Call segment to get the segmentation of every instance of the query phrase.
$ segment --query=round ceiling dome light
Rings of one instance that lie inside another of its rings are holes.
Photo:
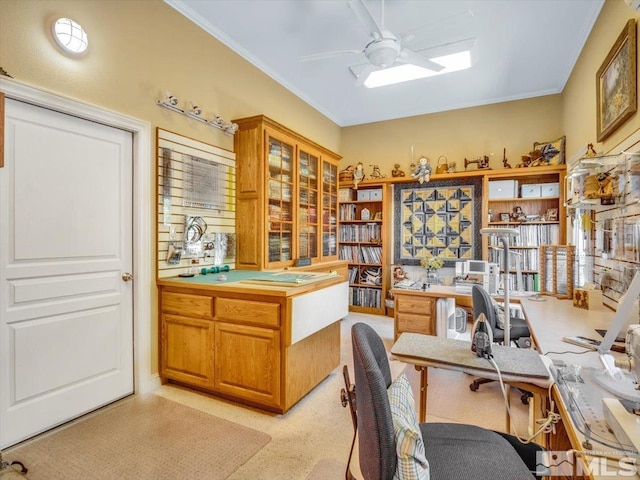
[[[88,48],[88,38],[86,33],[80,24],[68,18],[60,18],[53,23],[53,35],[57,43],[65,52],[75,54],[81,54]]]

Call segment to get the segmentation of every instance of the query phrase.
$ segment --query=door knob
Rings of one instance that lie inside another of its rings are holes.
[[[133,280],[133,276],[132,274],[128,272],[124,272],[122,275],[122,280],[126,282]]]

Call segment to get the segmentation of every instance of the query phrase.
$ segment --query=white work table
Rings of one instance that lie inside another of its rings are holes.
[[[604,306],[590,310],[581,309],[574,307],[571,300],[561,300],[546,295],[541,302],[530,298],[521,299],[521,306],[529,326],[534,344],[540,353],[554,360],[584,367],[602,368],[598,353],[562,340],[566,336],[581,336],[598,340],[604,340],[595,329],[607,329],[615,313]],[[596,459],[596,467],[600,466],[597,457],[588,455],[589,450],[584,448],[586,437],[578,430],[569,412],[569,407],[559,393],[558,386],[554,385],[552,395],[562,419],[563,428],[558,427],[558,432],[566,432],[563,439],[561,434],[550,435],[547,447],[551,450],[565,450],[571,448],[584,454],[588,463]],[[606,472],[593,470],[589,478],[599,479],[614,478],[619,468],[619,461],[609,459]],[[626,472],[625,478],[640,479],[636,469],[635,477]],[[614,352],[612,355],[617,358],[625,358],[624,354]],[[635,468],[640,469],[637,463]]]

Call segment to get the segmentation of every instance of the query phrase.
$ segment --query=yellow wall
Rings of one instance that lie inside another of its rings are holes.
[[[457,163],[457,171],[464,170],[464,157],[469,159],[482,155],[490,155],[490,166],[495,169],[501,168],[503,147],[512,166],[520,162],[520,155],[531,150],[533,142],[551,140],[566,134],[566,154],[568,159],[588,143],[594,143],[598,152],[606,152],[640,127],[640,113],[635,114],[602,144],[596,144],[596,73],[629,18],[640,18],[640,14],[635,13],[621,0],[606,0],[583,51],[562,94],[457,110],[344,128],[342,133],[341,168],[362,161],[368,175],[371,171],[370,163],[379,165],[383,173],[389,175],[394,163],[398,163],[408,175],[412,144],[415,158],[426,154],[434,166],[441,155]],[[640,75],[638,75],[638,90],[640,93]],[[477,168],[473,164],[469,169]],[[640,47],[638,51],[640,64]]]
[[[56,93],[150,122],[154,136],[156,126],[233,151],[233,140],[218,130],[157,106],[155,102],[169,88],[180,100],[195,100],[206,116],[217,113],[227,120],[260,114],[264,114],[334,151],[340,150],[341,131],[338,126],[160,0],[66,0],[56,1],[0,0],[0,65],[17,80]],[[90,46],[86,55],[77,60],[62,54],[51,40],[50,23],[61,16],[70,17],[82,25],[88,33]],[[153,321],[151,367],[157,367],[157,325]],[[152,319],[157,316],[157,291],[153,288]],[[149,265],[155,265],[155,247],[149,245]],[[149,230],[155,231],[155,217],[151,216]]]
[[[342,129],[227,48],[160,0],[62,0],[58,1],[0,0],[0,65],[17,80],[150,122],[154,132],[156,126],[231,150],[233,141],[219,131],[156,106],[155,101],[167,89],[183,100],[195,100],[206,114],[218,113],[227,120],[258,114],[264,114],[344,156],[343,166],[361,161],[366,165],[377,163],[388,176],[395,162],[408,172],[412,144],[416,156],[427,155],[434,163],[441,154],[457,164],[458,171],[463,169],[463,159],[493,153],[490,166],[501,169],[503,147],[512,166],[519,162],[520,155],[529,151],[534,141],[552,140],[566,133],[568,157],[589,142],[595,142],[595,73],[628,19],[637,16],[620,0],[607,0],[563,94],[351,127]],[[69,16],[83,25],[90,35],[90,51],[79,60],[62,55],[52,42],[49,32],[50,22],[59,16]],[[639,128],[640,116],[636,114],[597,149],[606,150]],[[152,365],[157,363],[156,341],[152,345]],[[153,246],[149,246],[150,264],[154,265]],[[152,306],[154,316],[156,302],[154,297]]]
[[[596,151],[605,153],[640,128],[640,114],[638,111],[602,143],[596,143],[597,135],[596,114],[596,74],[629,19],[634,18],[640,22],[640,14],[634,12],[627,6],[623,0],[607,0],[600,13],[598,19],[572,72],[563,93],[563,130],[567,136],[567,152],[572,155],[589,143],[593,143]],[[638,48],[637,65],[640,65],[640,48]],[[638,76],[638,92],[640,92],[640,74]]]
[[[153,127],[157,126],[232,150],[233,140],[215,129],[159,107],[154,102],[168,89],[181,100],[194,100],[202,109],[205,116],[217,113],[227,120],[259,114],[264,114],[334,151],[339,150],[341,133],[338,126],[160,0],[113,0],[105,1],[83,0],[39,1],[25,0],[1,0],[0,5],[0,65],[16,79],[58,93],[149,121]],[[61,16],[69,16],[82,25],[89,35],[89,51],[82,59],[73,59],[62,54],[52,41],[49,31],[51,21]]]
[[[370,164],[378,164],[383,172],[389,176],[394,164],[399,163],[406,174],[410,175],[411,151],[412,144],[415,158],[426,155],[434,166],[441,155],[446,156],[449,162],[456,161],[458,171],[464,170],[464,160],[483,155],[489,155],[491,168],[502,168],[503,148],[506,148],[506,156],[512,166],[520,163],[522,154],[532,150],[533,142],[553,140],[562,135],[561,108],[561,95],[553,95],[543,97],[451,111],[343,128],[341,167],[363,161],[367,175],[372,171]],[[475,170],[478,165],[471,165],[468,170]]]

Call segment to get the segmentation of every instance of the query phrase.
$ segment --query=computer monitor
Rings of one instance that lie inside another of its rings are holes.
[[[479,260],[467,260],[465,267],[466,273],[470,275],[476,274],[487,275],[490,273],[489,267],[489,263],[485,261]]]

